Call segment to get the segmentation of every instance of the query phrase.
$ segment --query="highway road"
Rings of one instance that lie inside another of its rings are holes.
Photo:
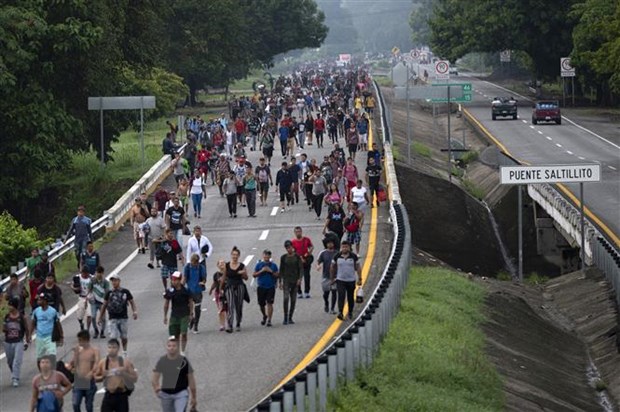
[[[246,411],[278,385],[281,381],[306,355],[330,326],[342,323],[323,311],[319,273],[313,269],[311,299],[298,300],[295,315],[296,325],[282,326],[282,294],[278,290],[274,311],[274,327],[268,328],[260,325],[261,316],[253,292],[251,304],[245,304],[242,331],[229,334],[220,331],[214,302],[205,294],[200,331],[198,335],[190,334],[187,355],[196,372],[198,391],[198,411]],[[241,260],[249,264],[251,271],[264,248],[272,249],[275,261],[279,263],[279,256],[284,253],[283,242],[293,237],[293,226],[300,225],[316,245],[317,253],[322,249],[321,232],[323,221],[316,221],[300,195],[301,204],[294,205],[291,211],[281,214],[277,210],[277,194],[271,189],[268,208],[257,206],[257,219],[248,218],[246,208],[239,207],[237,220],[229,218],[225,198],[220,197],[215,186],[209,186],[207,198],[203,205],[203,219],[190,218],[192,225],[199,223],[214,245],[214,252],[208,263],[209,277],[214,273],[217,258],[222,257],[228,259],[231,248],[236,245],[241,251]],[[138,321],[129,320],[129,356],[138,369],[139,380],[130,401],[132,411],[145,412],[159,410],[160,406],[150,387],[150,374],[159,357],[165,353],[165,344],[168,334],[163,322],[163,308],[162,287],[158,270],[151,270],[146,267],[148,255],[136,254],[132,243],[128,243],[126,249],[128,257],[121,267],[122,286],[128,288],[134,295],[139,314]],[[0,409],[5,412],[21,412],[26,410],[31,394],[29,383],[35,373],[34,347],[26,351],[22,371],[22,385],[18,388],[11,388],[6,359],[0,359]],[[388,206],[384,204],[371,216],[368,212],[363,232],[362,261],[371,277],[380,275],[388,259],[389,247],[375,248],[374,259],[366,263],[369,230],[372,219],[377,226],[377,245],[391,244],[392,233]],[[65,347],[59,349],[59,358],[76,342],[77,323],[73,314],[63,321],[67,342]],[[316,158],[320,162],[324,153],[332,150],[331,143],[325,143],[325,149],[318,149],[315,145],[304,150],[310,158]],[[273,176],[283,158],[276,153],[271,164]],[[366,154],[361,153],[356,163],[360,171],[365,170]],[[258,152],[248,151],[250,161],[257,165]],[[97,340],[93,343],[105,353],[105,341]],[[65,398],[65,410],[71,410],[71,395]],[[98,411],[102,396],[99,391],[94,402]]]
[[[590,220],[614,243],[620,248],[620,135],[617,125],[590,122],[588,126],[582,125],[578,114],[573,117],[564,112],[562,124],[546,123],[535,125],[531,124],[532,101],[498,85],[460,72],[460,76],[451,76],[450,82],[471,82],[474,90],[473,102],[465,104],[465,109],[477,119],[504,147],[507,152],[523,163],[532,165],[553,164],[599,163],[601,167],[601,182],[584,184],[584,201]],[[518,119],[503,118],[493,121],[491,117],[491,100],[497,96],[514,96],[519,102]],[[572,201],[578,204],[579,194],[579,184],[566,184]],[[429,73],[433,73],[432,66],[425,66]]]

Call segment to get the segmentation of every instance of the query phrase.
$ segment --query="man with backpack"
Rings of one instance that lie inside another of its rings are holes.
[[[138,378],[136,371],[131,361],[125,357],[119,356],[120,345],[118,340],[114,338],[109,340],[107,345],[108,353],[106,357],[98,362],[95,378],[96,382],[102,382],[105,392],[101,406],[101,412],[129,412],[129,397]]]
[[[102,324],[102,320],[107,309],[109,320],[111,338],[121,339],[125,358],[127,356],[128,336],[128,313],[127,306],[130,305],[133,313],[133,319],[137,320],[138,315],[137,308],[130,291],[120,286],[121,280],[119,274],[114,274],[109,277],[113,288],[106,293],[97,324]]]

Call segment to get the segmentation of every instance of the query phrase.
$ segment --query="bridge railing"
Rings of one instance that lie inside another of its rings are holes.
[[[360,368],[365,368],[371,365],[380,343],[386,333],[393,318],[398,313],[402,292],[407,284],[411,257],[411,234],[406,210],[401,202],[393,164],[393,157],[389,140],[389,131],[382,99],[375,82],[379,104],[387,186],[390,199],[390,214],[393,224],[393,241],[389,258],[376,287],[366,299],[362,309],[345,330],[341,333],[299,373],[281,387],[272,392],[250,410],[255,411],[326,411],[328,392],[336,389],[340,380],[352,381]]]
[[[91,230],[94,236],[104,230],[117,230],[129,217],[129,211],[134,203],[135,198],[139,196],[141,192],[152,192],[171,172],[171,155],[165,155],[152,167],[124,194],[117,201],[112,208],[105,211],[101,217],[91,223]],[[49,259],[52,262],[60,258],[75,248],[75,237],[73,236],[64,241],[63,243],[50,245],[43,249],[48,253]],[[27,269],[24,262],[20,262],[14,268],[13,272],[17,273],[20,282],[24,280],[26,276]],[[8,277],[0,281],[0,290],[4,290],[9,281]],[[185,144],[177,149],[180,154],[185,150]]]

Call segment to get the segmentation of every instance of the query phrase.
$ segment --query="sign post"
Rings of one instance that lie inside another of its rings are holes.
[[[519,281],[523,282],[523,259],[522,236],[522,201],[521,186],[525,184],[556,183],[580,183],[580,248],[581,268],[583,269],[585,258],[585,227],[583,182],[596,182],[600,181],[601,173],[599,164],[568,164],[566,165],[518,166],[500,166],[500,184],[518,185],[518,260],[518,273]]]
[[[561,57],[560,60],[560,65],[562,81],[563,91],[563,104],[565,107],[565,78],[570,76],[571,80],[571,85],[572,105],[575,106],[574,82],[574,78],[576,74],[576,70],[571,64],[571,57]]]
[[[449,80],[450,77],[449,72],[450,65],[449,61],[445,60],[440,60],[435,63],[435,76],[437,80]]]
[[[104,141],[104,133],[103,110],[140,110],[140,139],[142,163],[143,167],[145,162],[144,143],[144,124],[143,113],[144,109],[154,109],[156,106],[156,100],[154,96],[120,96],[116,97],[88,97],[88,110],[98,110],[100,114],[101,166],[105,167],[104,156],[105,152]]]

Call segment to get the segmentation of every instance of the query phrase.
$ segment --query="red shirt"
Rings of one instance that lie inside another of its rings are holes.
[[[294,248],[297,254],[301,257],[305,257],[308,253],[308,251],[309,247],[313,246],[312,242],[311,241],[308,237],[303,237],[300,239],[295,238],[291,240],[292,245]]]
[[[241,134],[245,132],[246,128],[246,124],[243,120],[239,119],[236,121],[235,121],[234,125],[236,133]]]
[[[286,117],[280,122],[281,126],[287,127],[291,127],[292,123],[292,119],[288,117]]]
[[[324,131],[325,127],[325,123],[323,119],[321,118],[319,118],[314,121],[314,125],[315,131]]]

